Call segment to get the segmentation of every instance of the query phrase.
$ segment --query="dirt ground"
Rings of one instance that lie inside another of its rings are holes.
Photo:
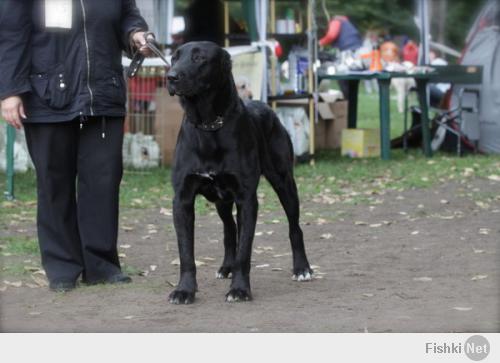
[[[198,268],[199,291],[195,305],[175,306],[167,303],[167,297],[178,277],[177,250],[170,212],[155,210],[124,210],[120,239],[122,258],[126,265],[142,271],[142,276],[135,274],[133,283],[125,286],[83,286],[70,293],[54,293],[45,288],[9,287],[0,293],[1,308],[0,329],[5,332],[474,332],[498,332],[500,328],[499,254],[500,240],[500,183],[477,179],[468,183],[443,185],[436,188],[387,193],[374,205],[325,204],[306,200],[302,205],[302,223],[310,262],[315,265],[316,279],[310,282],[295,282],[291,280],[291,261],[287,229],[282,212],[260,215],[255,239],[251,280],[254,301],[244,303],[226,303],[223,298],[229,287],[229,280],[216,280],[215,273],[223,256],[222,227],[215,214],[197,218],[196,257],[202,264]],[[492,195],[488,202],[477,201],[475,195]]]

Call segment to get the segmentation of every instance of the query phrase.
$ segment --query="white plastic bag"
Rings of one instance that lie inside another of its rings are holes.
[[[295,156],[301,156],[307,153],[309,149],[309,120],[303,107],[277,107],[276,113],[278,117],[290,136],[292,143]]]

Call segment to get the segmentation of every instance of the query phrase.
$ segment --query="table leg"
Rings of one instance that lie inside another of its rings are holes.
[[[359,80],[349,80],[348,83],[348,128],[357,128],[357,110],[358,96],[359,84]]]
[[[388,79],[378,79],[379,91],[379,101],[380,123],[380,130],[381,152],[381,158],[384,160],[390,160],[390,93],[390,83],[391,81],[389,77]]]
[[[417,89],[421,111],[421,122],[423,142],[423,149],[425,157],[432,157],[431,140],[429,124],[430,123],[429,118],[427,87],[427,80],[423,79],[416,79]]]

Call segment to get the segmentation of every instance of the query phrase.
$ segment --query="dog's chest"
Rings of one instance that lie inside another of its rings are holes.
[[[225,201],[234,201],[239,189],[239,185],[237,177],[233,173],[222,172],[205,171],[201,172],[197,172],[193,175],[199,180],[199,193],[205,196],[210,202]]]

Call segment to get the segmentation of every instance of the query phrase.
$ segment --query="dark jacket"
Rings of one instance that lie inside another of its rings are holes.
[[[341,30],[339,35],[337,39],[333,42],[332,47],[340,49],[341,51],[345,51],[350,50],[354,51],[358,49],[362,46],[362,40],[361,36],[359,32],[353,24],[347,19],[341,19]]]
[[[25,122],[55,122],[68,121],[80,116],[125,116],[126,91],[121,60],[123,50],[131,53],[129,38],[130,32],[138,30],[147,30],[147,25],[141,16],[134,0],[72,0],[72,29],[45,29],[44,0],[1,0],[0,5],[0,99],[15,95],[21,95],[28,118]]]

